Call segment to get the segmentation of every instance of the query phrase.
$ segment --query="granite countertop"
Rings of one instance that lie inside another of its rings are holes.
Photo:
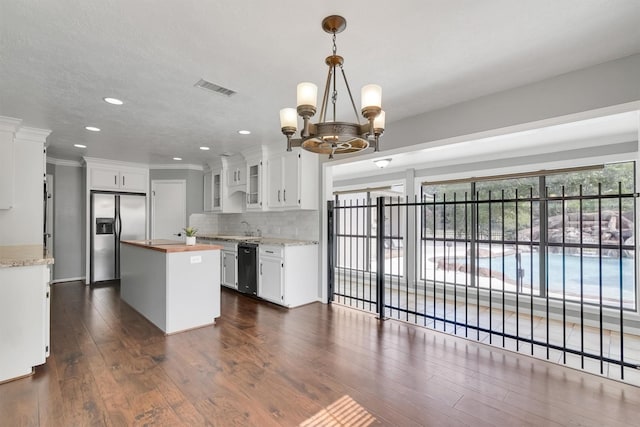
[[[290,239],[271,237],[244,236],[222,235],[210,235],[202,234],[196,237],[200,239],[217,240],[221,241],[240,242],[252,242],[260,244],[269,245],[296,246],[311,245],[317,245],[318,241]]]
[[[54,263],[54,259],[49,252],[44,249],[42,245],[15,245],[13,246],[0,246],[0,268],[17,267],[39,265],[46,265]]]
[[[162,239],[156,239],[154,240],[140,240],[136,241],[126,240],[121,241],[121,243],[167,253],[203,251],[212,250],[219,250],[223,248],[217,245],[203,244],[187,245],[182,241],[178,241]]]

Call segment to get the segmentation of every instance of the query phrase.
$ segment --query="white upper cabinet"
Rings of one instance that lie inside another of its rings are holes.
[[[209,171],[204,173],[203,178],[203,209],[205,212],[209,212],[213,210],[212,184],[212,173],[213,172]]]
[[[246,162],[246,183],[245,187],[246,195],[246,210],[261,211],[268,210],[266,199],[267,190],[266,186],[268,181],[266,167],[267,160],[266,149],[262,146],[258,148],[243,152]]]
[[[15,132],[20,123],[19,120],[0,117],[0,209],[9,209],[13,207],[14,201],[14,138]]]
[[[90,190],[106,190],[130,192],[147,193],[149,176],[148,168],[144,167],[128,166],[120,164],[112,164],[103,160],[99,160],[84,158],[87,166],[88,185]]]
[[[318,209],[318,173],[319,163],[317,155],[295,148],[292,152],[277,153],[269,159],[267,164],[268,172],[268,208],[273,209],[305,209],[314,210]]]
[[[239,191],[244,193],[246,189],[246,163],[244,157],[240,154],[236,154],[236,155],[229,157],[223,159],[223,166],[226,176],[226,186],[229,194]]]
[[[245,200],[244,185],[240,186],[241,191],[230,191],[233,189],[228,184],[229,170],[226,166],[226,162],[218,159],[209,164],[210,170],[204,174],[205,183],[204,184],[204,211],[227,213],[240,213],[244,211]]]

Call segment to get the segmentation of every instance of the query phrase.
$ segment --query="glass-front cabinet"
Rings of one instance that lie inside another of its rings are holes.
[[[222,173],[221,171],[217,171],[213,173],[212,180],[212,210],[216,211],[217,210],[221,210],[222,207],[221,202],[221,187],[222,183],[221,179]]]
[[[260,189],[261,182],[260,175],[262,166],[262,162],[257,163],[248,165],[247,172],[248,172],[247,187],[247,209],[261,209],[262,205],[262,201]]]

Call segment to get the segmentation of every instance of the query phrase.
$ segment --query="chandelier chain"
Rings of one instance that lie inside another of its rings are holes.
[[[333,45],[332,49],[333,55],[336,55],[337,51],[336,40],[336,34],[334,31],[332,39],[333,41]]]

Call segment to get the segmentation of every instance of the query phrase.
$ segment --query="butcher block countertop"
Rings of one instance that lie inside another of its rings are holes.
[[[224,249],[218,245],[203,244],[187,245],[181,241],[168,240],[162,239],[156,239],[154,240],[137,240],[139,241],[125,240],[121,241],[121,243],[167,253],[203,251],[214,250],[219,250]]]
[[[11,246],[0,246],[0,268],[17,267],[53,264],[55,259],[43,248],[43,245],[13,245]]]

